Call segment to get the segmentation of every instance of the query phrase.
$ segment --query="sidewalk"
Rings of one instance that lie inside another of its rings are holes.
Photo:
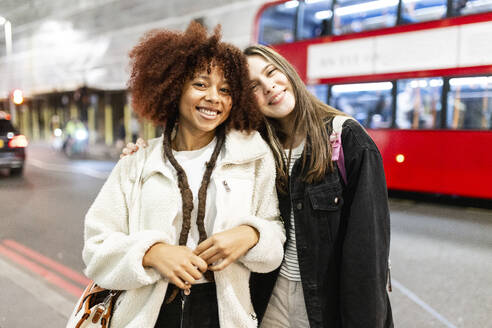
[[[63,295],[56,291],[41,278],[30,274],[19,268],[0,255],[0,328],[33,328],[46,327],[61,328],[65,327],[68,317],[73,309],[77,300],[74,296]]]

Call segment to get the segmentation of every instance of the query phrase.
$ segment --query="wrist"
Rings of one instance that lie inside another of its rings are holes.
[[[145,267],[153,267],[154,265],[154,258],[155,252],[158,247],[164,246],[167,244],[160,242],[158,242],[149,247],[149,248],[144,255],[142,261],[142,265]]]
[[[250,247],[248,248],[252,248],[258,243],[260,235],[258,230],[255,228],[249,225],[244,225],[242,226],[247,232],[247,234],[250,242],[249,243]]]

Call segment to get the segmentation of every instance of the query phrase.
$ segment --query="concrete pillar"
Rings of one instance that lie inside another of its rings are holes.
[[[30,139],[32,138],[32,135],[30,127],[30,123],[29,110],[27,106],[25,105],[20,105],[22,106],[20,112],[22,112],[22,124],[21,133],[22,133],[27,137]]]
[[[44,105],[43,104],[42,110],[41,108],[44,124],[43,128],[44,134],[43,132],[44,138],[47,142],[48,141],[51,139],[51,132],[52,134],[51,127],[51,118],[52,116],[50,112],[51,110],[48,106]]]
[[[96,127],[95,106],[91,106],[87,109],[88,113],[88,120],[89,140],[89,144],[93,145],[94,144],[96,143],[96,139],[97,135]]]
[[[15,128],[17,128],[21,134],[25,134],[23,115],[23,114],[22,110],[20,106],[16,106],[16,117],[14,121],[11,117],[11,119],[13,124]]]
[[[106,106],[105,104],[105,141],[106,145],[111,146],[113,145],[113,139],[114,141],[113,132],[113,124],[112,113],[112,109],[111,105],[107,104]]]
[[[127,143],[131,141],[131,108],[129,104],[126,104],[124,107],[124,116],[125,136],[125,143]]]
[[[71,104],[70,107],[70,118],[73,119],[78,119],[79,117],[77,106],[75,104]]]
[[[11,118],[11,120],[14,126],[17,127],[19,126],[20,121],[18,117],[18,111],[17,107],[13,102],[10,96],[9,97],[9,107]]]
[[[156,134],[156,128],[151,123],[146,121],[144,124],[144,139],[146,140],[150,139],[155,138]]]
[[[32,108],[31,110],[32,128],[32,139],[39,142],[40,138],[39,119],[39,111],[36,109]]]
[[[64,129],[66,122],[67,124],[68,119],[66,119],[66,109],[64,108],[58,108],[56,111],[56,112],[60,119],[60,124],[62,129]]]

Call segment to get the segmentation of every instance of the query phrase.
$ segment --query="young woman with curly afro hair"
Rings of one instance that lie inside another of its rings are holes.
[[[111,322],[112,327],[256,327],[258,323],[250,297],[249,280],[251,272],[265,273],[276,269],[282,261],[285,235],[279,214],[275,183],[275,161],[269,147],[256,130],[262,121],[262,115],[258,110],[249,83],[246,59],[239,49],[221,41],[218,27],[210,37],[203,26],[192,22],[185,32],[157,30],[148,33],[130,53],[132,73],[129,82],[134,112],[165,128],[162,136],[149,141],[149,146],[119,161],[88,212],[85,221],[85,243],[83,253],[87,275],[103,288],[124,291],[118,300]]]

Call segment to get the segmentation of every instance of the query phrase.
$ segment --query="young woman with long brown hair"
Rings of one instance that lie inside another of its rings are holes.
[[[272,49],[261,45],[245,48],[249,69],[250,87],[266,120],[260,131],[275,154],[278,193],[281,214],[287,231],[287,239],[283,263],[279,269],[269,274],[252,274],[252,295],[257,313],[262,320],[261,327],[330,328],[352,327],[373,328],[393,327],[392,313],[386,287],[389,276],[388,262],[390,238],[390,222],[385,178],[381,155],[373,141],[358,123],[343,113],[323,103],[310,93],[290,63]],[[132,152],[136,146],[129,143],[123,154]]]
[[[261,133],[269,143],[275,154],[277,170],[277,186],[281,213],[287,232],[286,252],[280,269],[269,275],[253,275],[253,295],[258,313],[263,319],[261,327],[363,327],[380,328],[393,326],[391,308],[386,290],[389,272],[388,263],[390,236],[390,226],[386,184],[381,156],[375,144],[361,126],[341,112],[323,103],[310,93],[290,63],[272,49],[261,45],[247,47],[244,52],[248,59],[250,86],[254,92],[260,110],[268,119]]]

